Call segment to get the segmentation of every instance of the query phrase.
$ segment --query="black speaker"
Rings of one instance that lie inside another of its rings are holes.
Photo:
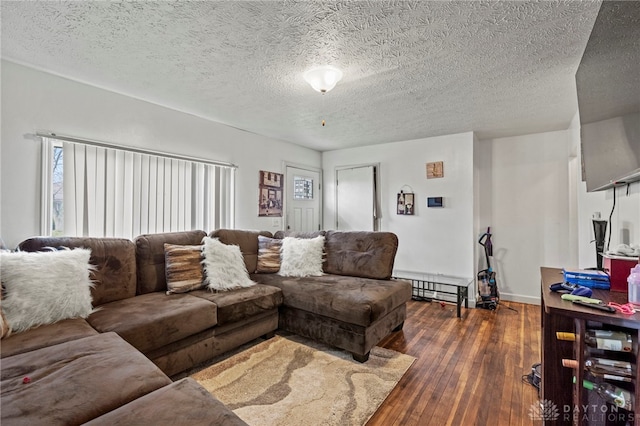
[[[594,240],[596,244],[595,248],[596,250],[596,261],[597,269],[601,271],[603,262],[602,253],[604,253],[604,249],[606,232],[608,222],[604,220],[597,220],[593,220],[594,234]]]

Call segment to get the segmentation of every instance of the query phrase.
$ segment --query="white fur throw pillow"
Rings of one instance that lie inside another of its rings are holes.
[[[213,291],[226,291],[239,288],[252,286],[256,284],[249,277],[240,248],[236,245],[228,245],[221,242],[216,238],[204,237],[203,242],[204,246],[203,251],[204,260],[202,261],[206,277],[204,282],[209,289]]]
[[[89,262],[91,250],[78,248],[71,250],[66,249],[57,251],[0,253],[1,279],[6,292],[2,302],[2,308],[7,322],[13,332],[20,332],[40,325],[54,323],[67,318],[87,318],[93,310],[92,306],[90,273],[93,268]]]
[[[283,239],[281,255],[282,255],[281,265],[278,274],[282,276],[300,277],[309,276],[320,276],[324,274],[322,270],[325,236],[319,236],[309,239],[286,237]]]
[[[1,306],[0,307],[0,339],[10,336],[11,332],[11,330],[7,321],[6,320],[4,312]],[[2,292],[0,290],[0,304],[1,302],[2,296]]]

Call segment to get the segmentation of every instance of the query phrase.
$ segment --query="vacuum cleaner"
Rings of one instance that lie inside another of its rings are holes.
[[[478,242],[484,249],[487,267],[486,269],[479,271],[477,275],[478,289],[478,298],[475,307],[492,310],[496,310],[499,302],[499,292],[496,280],[496,274],[491,265],[490,259],[493,255],[490,227],[488,227],[486,232],[481,236]]]

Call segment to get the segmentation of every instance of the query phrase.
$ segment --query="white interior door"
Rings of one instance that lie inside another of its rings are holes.
[[[286,190],[287,196],[286,215],[285,219],[286,223],[285,229],[298,232],[309,232],[322,229],[321,212],[320,172],[316,170],[309,170],[292,166],[286,166],[286,177],[287,181]]]
[[[376,206],[376,171],[377,169],[375,165],[366,165],[349,168],[343,168],[336,170],[336,229],[347,231],[373,231],[377,229]]]

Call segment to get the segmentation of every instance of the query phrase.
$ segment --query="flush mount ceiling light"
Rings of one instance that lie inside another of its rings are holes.
[[[329,66],[324,66],[310,69],[304,73],[304,79],[311,85],[313,89],[323,94],[333,89],[337,83],[341,79],[343,74],[339,69]]]

